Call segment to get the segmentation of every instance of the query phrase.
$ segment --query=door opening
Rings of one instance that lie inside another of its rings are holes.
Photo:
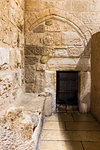
[[[71,107],[70,108],[72,109],[76,107],[77,109],[78,107],[78,71],[57,71],[57,80],[56,95],[56,101],[57,107],[64,106],[67,108]]]

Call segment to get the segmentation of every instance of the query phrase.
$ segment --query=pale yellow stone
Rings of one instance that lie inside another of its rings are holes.
[[[59,113],[55,114],[47,118],[46,117],[46,121],[73,121],[73,119],[71,115],[71,114],[62,113]]]
[[[41,140],[56,140],[54,141],[59,140],[63,141],[61,140],[67,141],[71,140],[72,141],[88,141],[92,142],[90,141],[96,142],[94,141],[100,142],[100,132],[92,131],[60,131],[48,130],[44,130],[42,134]]]
[[[72,10],[75,11],[82,12],[80,11],[85,12],[83,11],[88,12],[90,9],[90,1],[84,0],[85,1],[79,0],[72,0]]]
[[[48,58],[47,56],[42,56],[40,61],[43,65],[44,64],[47,62]]]
[[[62,70],[60,69],[65,70],[72,70],[70,69],[74,70],[78,70],[81,71],[81,70],[85,71],[89,69],[90,65],[90,60],[87,58],[80,58],[82,59],[78,58],[62,58],[64,59],[60,58],[52,58],[50,59],[49,59],[48,63],[48,67],[53,70]]]
[[[50,149],[54,150],[52,149],[59,150],[74,150],[72,149],[77,150],[83,150],[82,147],[81,143],[77,142],[71,142],[57,141],[41,141],[40,147],[39,150],[52,150]]]
[[[39,10],[39,1],[37,0],[27,0],[29,1],[25,0],[25,9],[29,11],[32,10],[36,11]]]
[[[63,122],[45,122],[43,128],[43,129],[47,129],[52,130],[50,129],[57,130],[65,130],[65,123]]]

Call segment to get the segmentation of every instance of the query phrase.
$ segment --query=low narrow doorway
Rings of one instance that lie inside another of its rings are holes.
[[[57,107],[65,106],[67,108],[71,108],[69,109],[77,108],[78,110],[78,71],[57,71],[57,84],[56,91],[57,89],[56,94],[56,101]]]

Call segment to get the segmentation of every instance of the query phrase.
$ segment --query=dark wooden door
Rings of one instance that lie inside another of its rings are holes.
[[[56,95],[57,104],[73,105],[77,105],[78,101],[78,72],[72,71],[58,71],[57,74],[57,97]]]

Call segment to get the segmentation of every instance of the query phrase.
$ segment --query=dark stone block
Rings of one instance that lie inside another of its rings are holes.
[[[32,55],[30,56],[35,55],[48,55],[48,47],[43,47],[45,46],[42,47],[38,46],[34,46],[30,45],[32,46],[26,46],[25,49],[25,55]]]
[[[45,29],[44,30],[44,25],[40,25],[32,31],[35,33],[44,33]]]
[[[37,57],[27,56],[25,58],[25,65],[33,65],[37,63],[38,62],[38,58]]]

